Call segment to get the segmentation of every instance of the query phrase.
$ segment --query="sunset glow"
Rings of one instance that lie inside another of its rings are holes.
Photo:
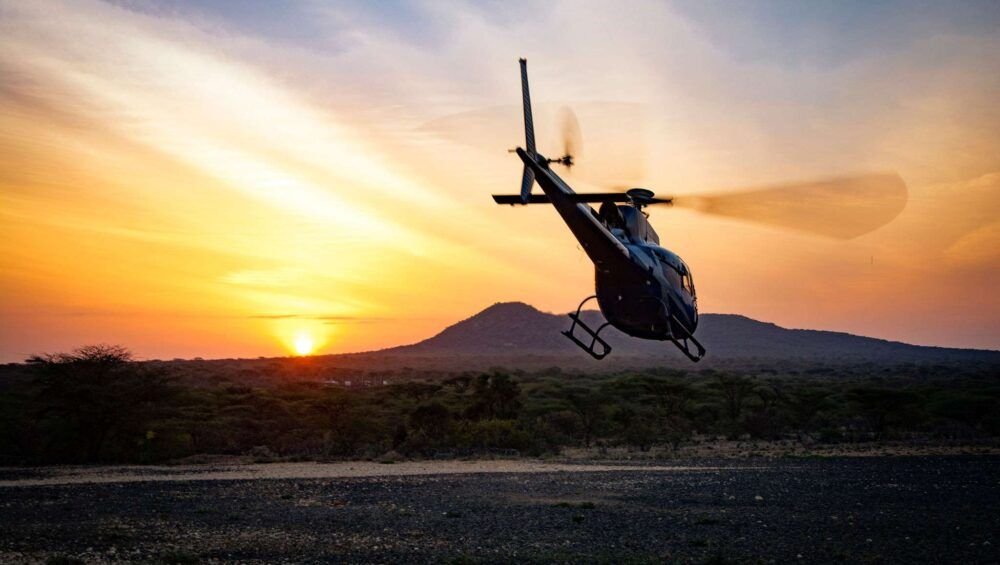
[[[92,341],[126,344],[142,358],[258,356],[364,351],[417,341],[497,301],[522,300],[547,311],[566,312],[593,291],[593,268],[552,209],[496,207],[488,195],[517,191],[521,166],[505,150],[521,143],[517,121],[472,138],[443,134],[424,125],[459,113],[519,104],[518,56],[532,60],[532,91],[540,106],[609,101],[641,106],[644,130],[598,127],[581,112],[581,169],[601,161],[599,146],[636,147],[644,163],[641,184],[663,194],[715,190],[872,171],[897,171],[910,189],[910,201],[896,222],[847,243],[680,210],[656,210],[651,219],[666,243],[693,267],[702,311],[738,313],[792,327],[832,329],[938,346],[999,347],[1000,187],[1000,38],[995,28],[961,11],[930,34],[902,8],[870,27],[879,33],[820,26],[787,22],[783,29],[811,29],[815,36],[772,36],[766,15],[651,2],[631,11],[600,0],[578,9],[557,9],[546,3],[516,9],[416,3],[402,16],[369,3],[228,5],[0,0],[0,361],[18,361],[35,352],[65,350]],[[608,179],[635,174],[624,158],[600,172]],[[552,139],[552,125],[539,118],[537,127]],[[579,183],[580,191],[608,188]]]
[[[316,345],[312,336],[304,332],[296,336],[293,344],[295,352],[298,355],[303,356],[311,354],[315,351]]]

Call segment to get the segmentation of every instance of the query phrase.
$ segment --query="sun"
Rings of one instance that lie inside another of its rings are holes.
[[[314,352],[317,344],[313,336],[305,332],[300,332],[295,337],[293,341],[293,348],[296,354],[300,356],[307,356]]]
[[[322,320],[306,319],[300,319],[293,317],[287,317],[273,320],[273,327],[270,332],[277,340],[288,354],[303,357],[313,355],[324,349],[329,342],[333,332],[331,326]]]

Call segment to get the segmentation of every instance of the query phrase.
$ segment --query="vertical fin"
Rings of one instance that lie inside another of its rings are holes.
[[[534,159],[536,152],[534,132],[526,63],[526,58],[519,59],[520,66],[525,133],[526,145],[525,149],[528,155]],[[522,203],[527,203],[529,199],[534,183],[534,172],[529,166],[525,165],[522,178],[521,189],[521,197]]]
[[[526,59],[519,59],[520,64],[523,106],[525,130],[526,142],[526,150],[530,156],[535,156],[536,152],[534,131],[527,72]]]
[[[524,166],[521,186],[520,199],[523,204],[527,204],[530,198],[535,178],[534,170],[527,166]]]

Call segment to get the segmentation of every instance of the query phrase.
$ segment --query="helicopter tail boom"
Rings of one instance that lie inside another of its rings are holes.
[[[597,217],[597,213],[585,203],[591,201],[587,196],[575,193],[550,169],[519,147],[516,152],[523,162],[526,168],[531,171],[545,195],[528,195],[527,203],[549,203],[556,209],[590,258],[598,269],[627,268],[630,254],[621,242],[613,236]],[[510,203],[504,195],[494,195],[494,200],[498,203]]]

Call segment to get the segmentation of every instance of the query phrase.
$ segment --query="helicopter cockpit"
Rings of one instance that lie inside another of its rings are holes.
[[[664,248],[660,247],[656,247],[653,252],[661,264],[663,274],[674,288],[680,288],[688,294],[692,299],[696,299],[696,294],[690,269],[688,267],[679,256]]]

